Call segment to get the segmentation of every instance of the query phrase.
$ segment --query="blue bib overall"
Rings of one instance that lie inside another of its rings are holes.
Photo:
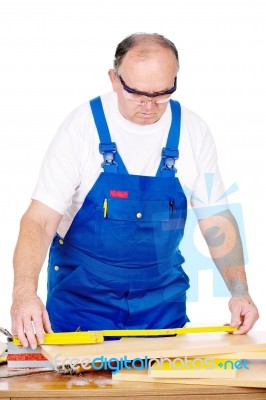
[[[156,177],[129,175],[110,135],[99,96],[90,102],[100,141],[99,149],[103,156],[103,171],[86,197],[64,238],[56,235],[50,249],[48,271],[48,287],[47,308],[54,332],[82,330],[157,328],[182,327],[188,320],[186,313],[186,291],[189,286],[189,280],[181,266],[184,260],[179,250],[179,244],[183,236],[187,210],[186,198],[179,181],[175,176],[174,162],[178,157],[178,147],[180,131],[180,104],[171,100],[172,121],[166,145],[162,152],[162,157]]]

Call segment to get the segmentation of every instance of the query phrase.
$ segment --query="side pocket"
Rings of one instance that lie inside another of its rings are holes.
[[[73,274],[80,265],[79,261],[73,259],[64,253],[62,251],[61,247],[59,243],[58,237],[56,237],[51,245],[48,262],[48,268],[47,275],[48,273],[47,286],[48,294],[57,287],[57,285],[64,281],[67,277]]]

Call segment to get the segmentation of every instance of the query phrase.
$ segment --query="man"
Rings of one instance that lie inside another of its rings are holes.
[[[179,244],[183,236],[187,210],[187,200],[182,188],[186,185],[194,190],[190,200],[192,207],[197,207],[197,198],[205,196],[204,177],[207,172],[214,175],[213,193],[218,197],[223,193],[223,188],[217,164],[215,147],[207,127],[199,117],[169,98],[176,89],[176,77],[179,67],[178,55],[175,45],[169,40],[158,34],[133,34],[122,41],[116,49],[114,68],[108,72],[114,91],[91,101],[72,112],[61,126],[45,157],[38,182],[32,197],[32,201],[21,222],[21,228],[14,256],[14,284],[12,314],[13,334],[17,334],[24,345],[36,346],[35,332],[40,343],[43,339],[43,332],[106,329],[163,328],[183,326],[188,320],[186,313],[186,292],[190,281],[180,265],[185,261],[179,250]],[[236,222],[224,203],[223,208],[218,214],[200,217],[200,226],[214,260],[232,295],[229,305],[232,315],[231,325],[239,327],[238,334],[247,333],[258,318],[258,312],[248,292],[241,243]],[[37,295],[38,277],[50,244],[48,282],[47,310]],[[227,237],[222,246],[214,246],[216,227]]]

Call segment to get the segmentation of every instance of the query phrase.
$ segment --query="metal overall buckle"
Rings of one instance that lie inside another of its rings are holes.
[[[115,161],[115,154],[117,151],[116,144],[113,142],[109,142],[111,143],[100,143],[99,146],[99,150],[102,155],[103,155],[104,161],[101,165],[103,169],[108,168],[108,170],[116,169],[118,165]]]
[[[161,169],[161,171],[173,171],[174,173],[174,175],[177,171],[177,169],[175,167],[175,162],[179,157],[179,153],[178,149],[174,149],[164,148],[162,150],[162,157],[164,161],[164,165]]]

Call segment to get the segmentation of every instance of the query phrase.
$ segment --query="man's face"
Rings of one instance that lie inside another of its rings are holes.
[[[151,97],[127,92],[124,88],[126,86],[137,91],[150,94],[164,92],[170,89],[174,86],[175,79],[177,72],[177,63],[173,54],[170,50],[156,46],[153,50],[146,53],[142,51],[141,45],[130,50],[125,56],[117,74],[112,70],[108,71],[112,83],[113,89],[117,94],[119,110],[123,117],[132,122],[141,125],[147,125],[152,124],[159,120],[165,111],[167,106],[168,102],[160,102],[170,98],[170,94],[165,94],[157,97]]]

